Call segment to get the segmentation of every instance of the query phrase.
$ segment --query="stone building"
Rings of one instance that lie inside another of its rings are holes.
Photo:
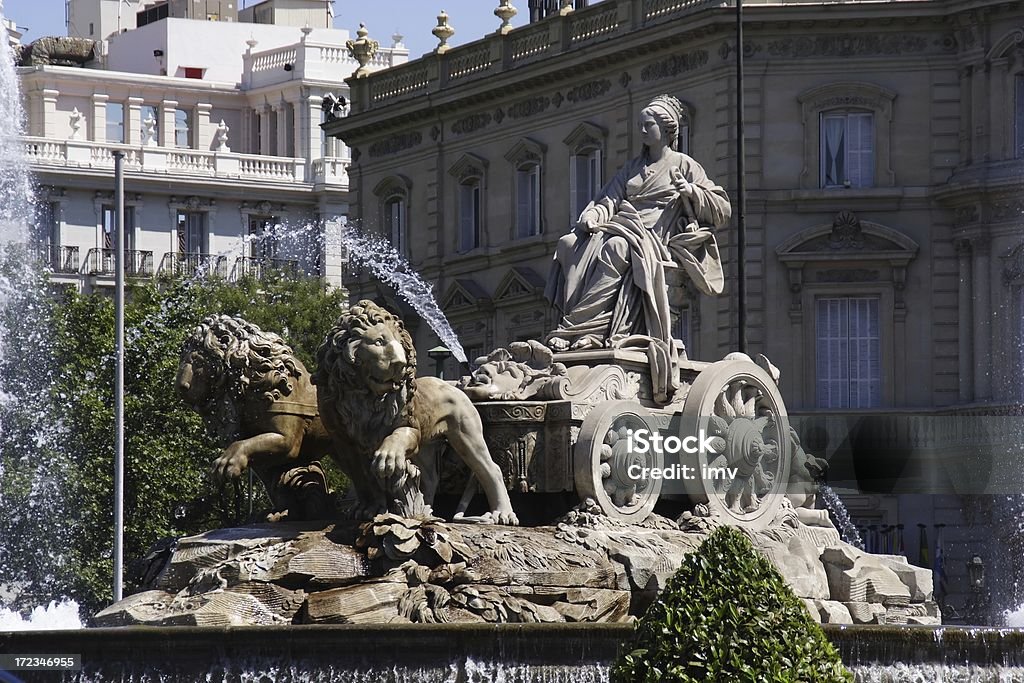
[[[349,148],[321,132],[324,95],[348,96],[347,88],[337,78],[357,66],[344,50],[349,31],[300,25],[256,24],[163,17],[98,42],[77,38],[42,38],[25,51],[18,73],[27,121],[24,142],[30,167],[37,181],[37,219],[32,239],[54,272],[53,281],[86,290],[113,285],[114,255],[113,151],[125,153],[126,271],[131,278],[149,278],[160,272],[189,273],[202,266],[228,278],[273,268],[302,269],[341,284],[341,249],[316,231],[299,240],[268,237],[280,223],[298,227],[347,212]],[[406,61],[407,51],[401,45],[381,50],[369,68],[378,69]],[[324,12],[324,2],[316,0],[316,12]]]
[[[1024,223],[1020,196],[1024,180],[1024,13],[1018,4],[993,0],[926,3],[884,2],[745,4],[746,209],[749,350],[767,355],[780,369],[789,410],[843,422],[869,413],[906,414],[923,418],[908,448],[942,440],[938,415],[1019,413],[1024,327]],[[675,94],[686,106],[685,149],[736,199],[736,48],[734,11],[718,3],[665,0],[606,0],[350,82],[353,114],[325,128],[353,148],[351,220],[390,238],[430,282],[470,357],[511,340],[543,336],[556,321],[543,293],[555,243],[602,184],[639,150],[635,121],[641,108],[657,93]],[[988,505],[979,488],[960,487],[965,470],[926,460],[896,497],[869,491],[845,497],[860,525],[904,525],[906,553],[916,558],[916,524],[948,524],[945,552],[952,593],[966,592],[965,561],[976,552],[1006,577],[1014,573],[962,521]],[[726,292],[716,299],[689,293],[676,299],[677,334],[693,358],[712,361],[737,348],[736,218],[718,237],[727,269]],[[355,295],[391,296],[358,274],[349,284]],[[436,345],[436,337],[422,324],[415,330],[420,348]],[[819,445],[829,456],[852,449],[847,441]],[[912,496],[913,490],[934,491],[938,489],[963,495]],[[968,609],[963,593],[950,604]]]

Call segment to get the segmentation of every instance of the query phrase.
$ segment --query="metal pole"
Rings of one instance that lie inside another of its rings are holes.
[[[746,243],[745,222],[746,199],[745,188],[744,98],[743,33],[743,0],[736,0],[736,58],[737,80],[737,122],[736,126],[737,144],[737,242],[738,264],[737,272],[738,282],[738,344],[740,352],[747,353],[747,339],[746,320],[747,304],[745,254]]]
[[[123,564],[123,544],[124,522],[123,517],[124,483],[124,348],[125,270],[124,190],[123,167],[124,153],[116,150],[113,154],[115,162],[115,317],[115,434],[114,489],[114,601],[122,600]]]

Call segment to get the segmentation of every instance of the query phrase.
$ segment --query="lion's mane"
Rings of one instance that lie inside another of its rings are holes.
[[[400,319],[370,300],[361,300],[341,316],[318,349],[317,368],[313,381],[317,386],[321,417],[330,431],[343,433],[365,452],[372,452],[405,416],[415,388],[416,355],[411,338]],[[375,396],[358,372],[355,352],[363,340],[368,329],[380,323],[385,324],[400,342],[406,355],[407,363],[400,388],[379,397]]]
[[[237,316],[211,315],[203,319],[182,344],[182,362],[201,363],[206,370],[210,385],[200,405],[194,406],[205,417],[210,428],[226,439],[237,439],[243,410],[247,404],[258,403],[265,409],[278,400],[291,394],[294,388],[293,380],[301,377],[292,348],[277,334],[262,331],[259,327]],[[198,358],[192,360],[193,352]]]

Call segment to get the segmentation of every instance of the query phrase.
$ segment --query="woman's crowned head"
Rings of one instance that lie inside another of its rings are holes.
[[[677,98],[667,94],[660,94],[653,98],[643,111],[652,114],[657,121],[671,149],[678,150],[677,138],[679,127],[679,123],[683,113],[683,106]]]

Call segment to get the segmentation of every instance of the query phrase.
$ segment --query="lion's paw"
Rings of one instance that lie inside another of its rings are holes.
[[[508,510],[496,510],[488,512],[487,515],[491,519],[491,523],[494,524],[514,526],[519,526],[519,521],[517,515],[510,509]]]

